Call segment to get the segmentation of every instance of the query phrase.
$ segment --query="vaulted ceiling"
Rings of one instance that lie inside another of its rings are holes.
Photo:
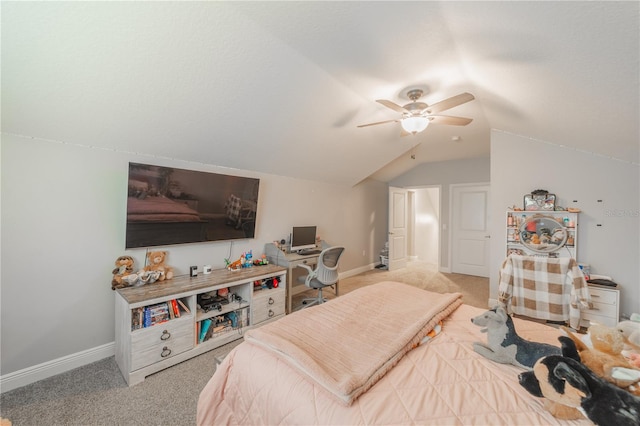
[[[67,143],[138,153],[313,180],[354,184],[368,177],[388,181],[420,163],[488,156],[492,128],[610,157],[639,163],[639,3],[634,2],[318,2],[2,2],[2,132]],[[474,118],[466,127],[431,125],[417,136],[401,136],[398,122],[358,128],[360,124],[397,118],[399,114],[375,102],[385,98],[401,105],[407,103],[406,90],[417,87],[426,90],[422,101],[431,104],[464,91],[475,95],[475,100],[450,110],[445,114]]]

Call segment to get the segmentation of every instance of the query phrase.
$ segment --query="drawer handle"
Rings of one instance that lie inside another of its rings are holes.
[[[163,341],[167,340],[171,337],[171,333],[166,330],[164,330],[160,338]]]
[[[273,298],[270,297],[268,301],[268,304],[271,305],[275,303]]]
[[[269,317],[273,317],[275,314],[273,310],[269,310],[269,314],[268,315]]]
[[[599,298],[600,296],[596,294],[591,294],[591,297],[594,298]]]
[[[161,353],[161,357],[167,357],[171,354],[171,350],[167,347],[165,346],[162,351]]]

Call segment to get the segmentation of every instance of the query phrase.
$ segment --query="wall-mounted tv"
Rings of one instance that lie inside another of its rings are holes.
[[[133,248],[201,242],[254,238],[256,225],[259,185],[259,179],[135,163],[129,163],[126,235],[126,248]]]

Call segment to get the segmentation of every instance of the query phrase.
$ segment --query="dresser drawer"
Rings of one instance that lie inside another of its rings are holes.
[[[253,312],[252,316],[253,320],[253,324],[258,324],[264,321],[285,314],[285,289],[280,287],[276,289],[259,290],[254,292],[251,308]]]
[[[588,313],[595,315],[604,316],[612,318],[616,318],[618,311],[616,304],[608,304],[596,302],[592,302],[593,307],[591,309],[582,311],[583,314]]]
[[[615,316],[605,316],[598,313],[598,311],[588,310],[590,311],[582,311],[581,316],[581,321],[580,326],[588,328],[591,324],[596,323],[609,327],[615,327],[618,322]]]
[[[131,335],[131,369],[136,370],[191,349],[194,344],[194,327],[191,317],[181,319],[176,319],[144,329],[135,331]]]
[[[617,305],[618,301],[618,291],[607,290],[590,286],[589,291],[591,296],[592,302],[602,304]]]

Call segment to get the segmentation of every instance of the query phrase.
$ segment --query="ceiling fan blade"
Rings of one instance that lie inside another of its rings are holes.
[[[438,113],[452,108],[470,101],[476,98],[471,94],[466,92],[446,99],[429,106],[425,111],[430,114]]]
[[[389,100],[380,99],[375,101],[389,108],[401,113],[411,113],[403,107],[394,103],[395,102],[387,101]]]
[[[429,116],[430,124],[440,124],[449,125],[464,126],[472,122],[473,120],[469,118],[449,116],[443,116],[438,115],[434,116]]]
[[[383,124],[391,122],[397,122],[401,120],[395,119],[391,120],[388,120],[377,122],[360,125],[356,126],[360,128],[362,127],[365,127],[374,125]]]

